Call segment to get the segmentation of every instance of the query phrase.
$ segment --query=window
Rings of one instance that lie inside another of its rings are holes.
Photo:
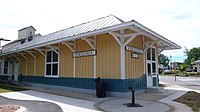
[[[154,62],[152,62],[152,72],[155,73],[156,73],[156,63]]]
[[[4,75],[7,75],[8,73],[8,61],[4,61]]]
[[[32,31],[30,31],[29,34],[29,36],[32,36]]]
[[[46,76],[58,76],[58,54],[54,51],[47,51],[46,56]]]
[[[149,62],[147,65],[147,69],[148,75],[151,75],[151,64]]]
[[[156,53],[155,48],[148,48],[147,51],[147,60],[152,61],[156,61]]]
[[[155,61],[155,48],[152,48],[152,61]]]
[[[147,60],[151,60],[151,49],[149,47],[147,50]]]

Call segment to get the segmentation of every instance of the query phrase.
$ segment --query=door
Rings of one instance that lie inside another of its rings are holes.
[[[147,62],[147,87],[149,87],[153,86],[153,81],[152,72],[152,68],[151,70],[152,67],[150,62]]]
[[[146,66],[147,80],[147,87],[149,87],[153,86],[153,78],[156,77],[157,77],[157,73],[156,58],[156,51],[155,47],[151,47],[147,49],[146,56]]]
[[[19,67],[18,61],[19,60],[15,61],[15,68],[14,72],[15,70],[14,75],[14,81],[18,81],[18,71],[19,71],[18,67]]]

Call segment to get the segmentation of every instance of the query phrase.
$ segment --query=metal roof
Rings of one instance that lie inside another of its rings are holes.
[[[119,19],[112,15],[110,15],[108,16],[91,21],[78,25],[62,30],[46,35],[35,39],[31,41],[27,42],[23,44],[19,44],[11,48],[6,50],[2,49],[4,53],[5,52],[9,52],[20,49],[27,48],[31,46],[35,46],[39,45],[43,43],[47,43],[51,41],[55,41],[63,38],[67,38],[72,37],[76,35],[78,35],[89,32],[101,29],[108,27],[109,27],[123,23],[123,21]]]
[[[200,62],[200,60],[197,60],[192,63],[194,64],[199,64]]]
[[[138,27],[144,31],[149,33],[149,32],[156,37],[168,43],[174,47],[175,49],[180,48],[180,46],[154,32],[146,27],[137,22],[133,20],[128,22],[124,22],[124,21],[118,18],[113,15],[109,15],[109,16],[104,17],[91,21],[84,23],[62,30],[46,35],[36,38],[31,41],[20,44],[14,45],[8,49],[2,49],[2,55],[26,50],[44,46],[48,44],[55,44],[64,41],[81,38],[85,36],[93,35],[99,33],[99,34],[107,31],[112,30],[119,28],[127,27],[132,25]]]

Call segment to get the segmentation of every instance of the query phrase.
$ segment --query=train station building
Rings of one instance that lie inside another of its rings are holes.
[[[0,54],[1,64],[0,78],[6,80],[10,80],[34,83],[68,87],[71,88],[90,90],[95,90],[95,84],[94,79],[99,77],[105,80],[107,84],[107,91],[123,93],[128,92],[128,86],[132,86],[135,90],[139,90],[158,85],[158,54],[164,50],[180,49],[180,46],[171,41],[134,20],[126,22],[113,15],[104,17],[74,26],[42,36],[42,35],[35,33],[36,29],[32,26],[21,29],[18,32],[18,39],[3,46]]]

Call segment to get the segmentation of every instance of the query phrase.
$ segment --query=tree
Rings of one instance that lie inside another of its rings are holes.
[[[158,56],[158,60],[159,64],[161,64],[165,66],[168,66],[169,65],[169,61],[170,61],[168,57],[163,54],[159,54]]]
[[[184,63],[188,65],[190,68],[192,63],[193,62],[200,59],[200,48],[197,48],[195,47],[189,50],[188,50],[186,47],[184,52],[187,57],[184,61]]]
[[[184,63],[179,66],[179,70],[182,72],[185,71],[188,66],[186,66],[188,65]]]

